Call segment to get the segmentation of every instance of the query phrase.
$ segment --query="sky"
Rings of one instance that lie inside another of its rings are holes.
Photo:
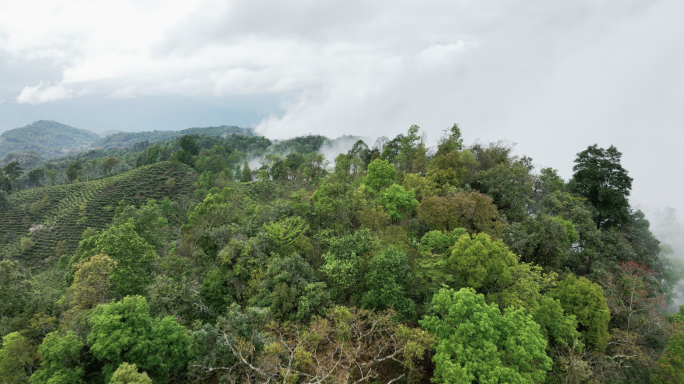
[[[306,0],[132,0],[0,0],[0,131],[47,119],[95,131],[118,129],[130,131],[221,125],[253,126],[269,138],[284,138],[313,133],[336,137],[343,134],[392,137],[417,123],[433,145],[443,130],[458,122],[467,143],[505,139],[517,143],[516,154],[531,156],[537,165],[555,167],[565,178],[571,177],[574,156],[589,145],[616,146],[623,154],[623,165],[634,179],[632,204],[652,211],[670,206],[683,214],[680,144],[684,136],[684,2],[679,0],[569,0],[561,2],[537,0],[450,0],[446,1]]]

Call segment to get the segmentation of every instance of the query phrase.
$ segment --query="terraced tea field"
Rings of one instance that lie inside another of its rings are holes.
[[[162,200],[165,196],[173,200],[183,196],[191,195],[198,177],[197,172],[184,164],[173,162],[163,162],[139,168],[116,176],[94,181],[25,190],[10,196],[10,207],[0,211],[0,259],[9,258],[20,260],[28,266],[39,266],[46,258],[74,252],[84,230],[89,227],[101,229],[111,222],[116,207],[122,199],[128,204],[139,206],[148,199]],[[25,239],[23,249],[21,238],[30,238],[30,242]]]

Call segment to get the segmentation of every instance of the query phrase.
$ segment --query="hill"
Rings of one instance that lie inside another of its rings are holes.
[[[0,158],[11,152],[23,152],[33,150],[37,151],[40,156],[47,158],[64,155],[86,148],[93,142],[99,138],[98,134],[87,130],[76,128],[53,121],[40,120],[21,128],[11,129],[0,134]]]
[[[139,168],[108,178],[87,182],[26,190],[10,195],[9,199],[10,205],[0,211],[0,259],[14,258],[21,259],[28,265],[37,265],[47,258],[57,255],[58,242],[63,241],[60,253],[74,252],[84,230],[89,227],[101,229],[111,222],[115,208],[122,199],[128,204],[140,205],[150,198],[158,200],[168,197],[173,200],[183,196],[188,196],[194,189],[193,184],[198,178],[197,172],[183,164],[175,162],[163,162]],[[34,244],[31,248],[22,252],[20,244],[22,238],[30,238]]]
[[[254,136],[253,130],[249,128],[242,128],[235,126],[221,126],[217,127],[191,128],[175,131],[157,131],[135,132],[119,132],[111,134],[96,141],[92,145],[92,147],[101,148],[128,148],[138,143],[146,141],[151,142],[169,141],[188,134],[198,134],[206,136],[214,136],[227,137],[228,135],[235,134],[249,136]]]

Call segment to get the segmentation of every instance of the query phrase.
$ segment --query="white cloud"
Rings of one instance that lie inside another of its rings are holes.
[[[353,0],[62,0],[0,0],[0,59],[31,73],[18,80],[0,75],[1,98],[10,93],[20,102],[34,104],[71,96],[75,102],[81,97],[135,98],[142,96],[186,95],[206,97],[276,95],[283,98],[283,112],[263,120],[257,129],[273,137],[284,138],[311,132],[337,136],[343,134],[392,136],[418,123],[433,141],[451,124],[460,123],[467,140],[507,138],[520,143],[517,150],[533,156],[537,163],[557,167],[565,177],[570,176],[573,156],[589,144],[616,145],[625,153],[625,163],[635,178],[634,201],[644,201],[659,193],[666,201],[678,201],[684,182],[670,176],[676,173],[671,156],[679,151],[684,121],[684,47],[682,43],[684,4],[681,0],[572,0],[560,2],[531,0],[490,1],[454,0],[405,1]]]
[[[60,85],[56,85],[52,86],[45,84],[41,81],[39,85],[31,87],[28,86],[24,88],[16,99],[17,102],[21,104],[37,104],[71,98],[73,91]]]

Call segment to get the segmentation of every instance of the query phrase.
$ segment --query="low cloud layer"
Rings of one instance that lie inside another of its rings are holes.
[[[684,2],[677,0],[628,0],[544,2],[539,0],[386,2],[372,0],[322,1],[228,0],[125,0],[114,2],[103,0],[34,1],[1,0],[0,9],[0,99],[29,108],[22,117],[51,118],[31,111],[45,111],[48,105],[87,105],[88,100],[139,101],[143,106],[155,98],[221,99],[258,98],[281,100],[279,108],[254,108],[263,117],[256,130],[272,138],[286,138],[302,134],[392,136],[418,123],[433,144],[443,129],[459,122],[468,141],[506,139],[519,143],[517,152],[532,156],[538,164],[558,168],[562,175],[569,178],[575,154],[595,142],[602,146],[615,145],[624,153],[624,165],[635,179],[633,202],[653,206],[673,206],[684,212],[680,198],[684,185],[678,175],[677,156],[684,126],[684,23]],[[166,111],[169,120],[190,121],[193,112],[175,106]],[[117,128],[117,118],[108,120],[108,128]]]

